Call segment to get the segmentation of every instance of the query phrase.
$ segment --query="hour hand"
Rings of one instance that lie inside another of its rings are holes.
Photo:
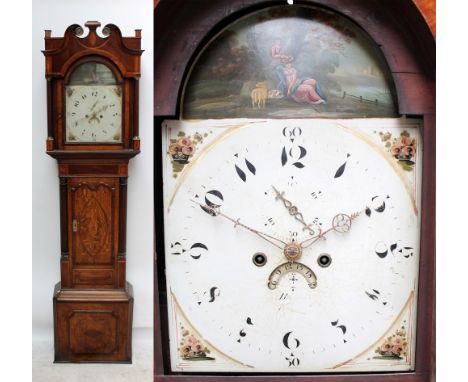
[[[110,105],[106,104],[108,105],[103,105],[100,109],[95,112],[98,113],[105,111],[109,108]]]
[[[96,100],[92,106],[90,110],[92,112],[96,106],[98,102],[98,100]]]
[[[297,206],[296,206],[283,195],[286,193],[278,191],[273,185],[272,187],[276,194],[275,200],[281,200],[283,204],[288,211],[291,216],[296,220],[300,222],[304,226],[302,231],[308,231],[311,235],[315,235],[318,230],[320,234],[320,227],[311,228],[314,225],[306,223],[306,222],[302,214],[299,210]]]
[[[206,204],[200,203],[194,200],[191,200],[192,202],[197,204],[206,212],[212,216],[220,216],[234,223],[234,227],[241,227],[255,234],[263,239],[267,241],[271,244],[283,250],[284,247],[287,243],[279,239],[248,226],[240,222],[240,218],[236,219],[225,214],[221,211],[219,206],[210,206]]]

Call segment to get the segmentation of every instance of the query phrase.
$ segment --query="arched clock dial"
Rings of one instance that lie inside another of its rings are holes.
[[[73,71],[69,82],[64,88],[65,106],[65,142],[70,143],[122,143],[122,107],[123,91],[114,74],[106,64],[90,61],[77,66]]]
[[[394,358],[379,358],[375,351],[393,328],[411,311],[410,321],[414,320],[415,299],[411,299],[416,290],[419,240],[418,199],[419,165],[417,160],[412,173],[404,172],[379,139],[379,131],[391,131],[395,136],[407,131],[419,143],[419,130],[400,121],[370,120],[336,121],[268,120],[242,122],[172,122],[167,124],[164,151],[166,158],[165,175],[165,227],[167,288],[177,301],[177,308],[170,302],[169,311],[180,310],[189,323],[214,350],[252,368],[248,372],[296,372],[341,371],[338,366],[353,361],[346,371],[410,370],[413,366],[414,335],[408,328],[404,346]],[[206,136],[206,142],[199,143],[180,173],[174,173],[174,144],[188,145],[196,134]],[[217,364],[216,357],[190,364],[190,371],[235,371],[235,366]],[[181,354],[178,342],[171,340],[172,370],[189,370],[178,367]],[[173,339],[180,337],[176,315],[170,314],[170,334]]]
[[[122,138],[121,134],[122,124],[122,90],[120,86],[116,85],[86,86],[75,85],[73,86],[68,86],[66,90],[66,126],[67,142],[121,142]]]

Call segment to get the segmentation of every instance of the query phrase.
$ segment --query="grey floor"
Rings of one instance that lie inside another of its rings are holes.
[[[54,364],[53,361],[54,356],[53,333],[48,331],[43,331],[33,336],[32,351],[32,381],[37,382],[123,382],[149,382],[153,380],[152,376],[153,366],[153,333],[151,328],[137,328],[133,330],[133,364],[127,364]]]

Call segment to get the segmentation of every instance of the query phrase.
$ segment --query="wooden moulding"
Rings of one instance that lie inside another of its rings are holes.
[[[72,301],[77,302],[125,302],[133,299],[133,286],[127,281],[124,289],[119,289],[64,289],[61,288],[61,283],[59,282],[55,285],[54,292],[54,299],[58,302],[68,302]]]
[[[119,28],[113,24],[108,24],[103,27],[101,35],[97,33],[97,29],[102,25],[96,21],[89,21],[84,25],[89,29],[89,33],[84,37],[81,36],[85,33],[82,27],[77,24],[70,25],[66,30],[63,37],[51,37],[51,31],[45,31],[45,50],[42,51],[46,58],[46,78],[53,77],[64,77],[70,67],[79,59],[86,56],[94,55],[106,58],[118,66],[119,70],[124,77],[135,78],[140,78],[140,58],[143,52],[140,48],[141,46],[141,31],[137,29],[135,37],[123,37]]]
[[[125,149],[121,150],[81,150],[77,151],[65,150],[59,150],[47,151],[47,154],[54,158],[59,160],[64,159],[107,159],[117,158],[122,159],[128,159],[132,158],[137,155],[141,151],[130,149]]]

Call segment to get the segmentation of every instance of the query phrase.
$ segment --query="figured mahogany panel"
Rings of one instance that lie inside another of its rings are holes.
[[[68,171],[76,175],[88,175],[86,176],[95,175],[105,175],[114,173],[118,174],[118,164],[109,164],[95,163],[93,164],[85,164],[69,165]]]
[[[75,354],[88,354],[92,353],[101,354],[110,354],[118,351],[118,344],[117,340],[118,334],[118,316],[111,310],[73,310],[69,316],[69,329],[70,339],[70,350]]]
[[[114,279],[114,271],[110,269],[73,269],[73,284],[75,287],[84,286],[93,286],[95,287],[100,285],[105,286],[112,286]]]
[[[117,219],[116,208],[118,205],[118,188],[116,185],[115,178],[85,178],[79,179],[73,178],[70,185],[71,220],[72,235],[71,233],[72,246],[71,244],[73,265],[107,265],[112,266],[115,258],[116,248],[115,243]]]

